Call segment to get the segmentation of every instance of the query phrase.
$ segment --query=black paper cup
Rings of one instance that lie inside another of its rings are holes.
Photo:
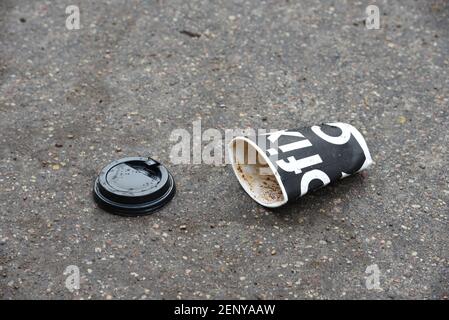
[[[284,130],[257,136],[256,139],[240,136],[233,139],[228,145],[231,164],[234,172],[243,189],[257,202],[264,206],[272,208],[280,207],[288,202],[294,202],[307,193],[333,182],[368,168],[373,163],[365,140],[360,132],[354,126],[344,123],[329,123],[316,126],[308,127],[292,130]]]

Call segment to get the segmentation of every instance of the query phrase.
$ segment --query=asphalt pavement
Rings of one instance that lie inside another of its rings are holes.
[[[104,1],[70,0],[45,1],[1,0],[0,9],[0,299],[433,299],[449,299],[449,169],[449,2],[444,0],[416,1],[223,1]],[[229,166],[200,164],[173,164],[169,156],[175,142],[169,139],[175,129],[193,130],[193,122],[200,120],[205,129],[265,128],[285,129],[336,121],[351,123],[364,134],[375,163],[369,170],[305,196],[299,203],[271,211],[255,203],[242,189]],[[98,209],[92,198],[93,183],[102,166],[125,156],[151,156],[165,164],[176,179],[177,194],[167,206],[152,215],[138,218],[122,218]],[[376,4],[380,11],[380,29],[368,29],[365,24],[366,6]],[[74,3],[80,9],[80,29],[68,30],[66,8]],[[80,288],[71,292],[65,284],[73,265],[80,271]]]

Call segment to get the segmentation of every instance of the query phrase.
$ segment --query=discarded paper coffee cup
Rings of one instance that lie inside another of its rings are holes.
[[[372,161],[366,142],[361,133],[354,126],[344,123],[330,123],[322,125],[302,128],[295,130],[284,130],[257,136],[256,140],[243,136],[234,138],[229,145],[229,154],[233,170],[243,188],[255,201],[264,206],[273,208],[281,206],[289,202],[294,202],[307,193],[335,181],[353,174],[369,167]]]

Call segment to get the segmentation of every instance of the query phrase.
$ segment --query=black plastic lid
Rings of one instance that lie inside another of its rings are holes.
[[[156,161],[150,158],[140,157],[130,157],[114,161],[102,169],[95,183],[93,192],[95,200],[100,207],[112,213],[127,216],[136,216],[148,214],[162,207],[172,199],[175,193],[175,186],[174,179],[165,167]]]

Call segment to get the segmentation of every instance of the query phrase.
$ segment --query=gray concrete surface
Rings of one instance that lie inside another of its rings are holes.
[[[43,1],[4,0],[0,1],[0,299],[218,298],[275,299],[449,299],[448,207],[449,113],[449,2],[441,0],[419,1],[95,1]],[[243,191],[228,166],[170,165],[170,134],[176,127],[191,130],[192,122],[201,118],[203,128],[290,128],[336,120],[352,123],[364,132],[376,164],[366,174],[354,176],[305,197],[300,203],[272,212],[257,205]],[[134,155],[151,155],[167,164],[177,181],[178,193],[168,206],[153,215],[137,219],[116,217],[98,209],[91,198],[92,185],[98,171],[113,159]],[[365,6],[377,3],[381,12],[381,30],[367,30],[364,25]],[[71,294],[66,288],[64,270],[69,264],[80,267],[81,289]],[[76,3],[81,9],[81,29],[70,31],[65,28],[65,7]],[[380,290],[368,290],[365,285],[365,268],[376,263],[380,271]]]

